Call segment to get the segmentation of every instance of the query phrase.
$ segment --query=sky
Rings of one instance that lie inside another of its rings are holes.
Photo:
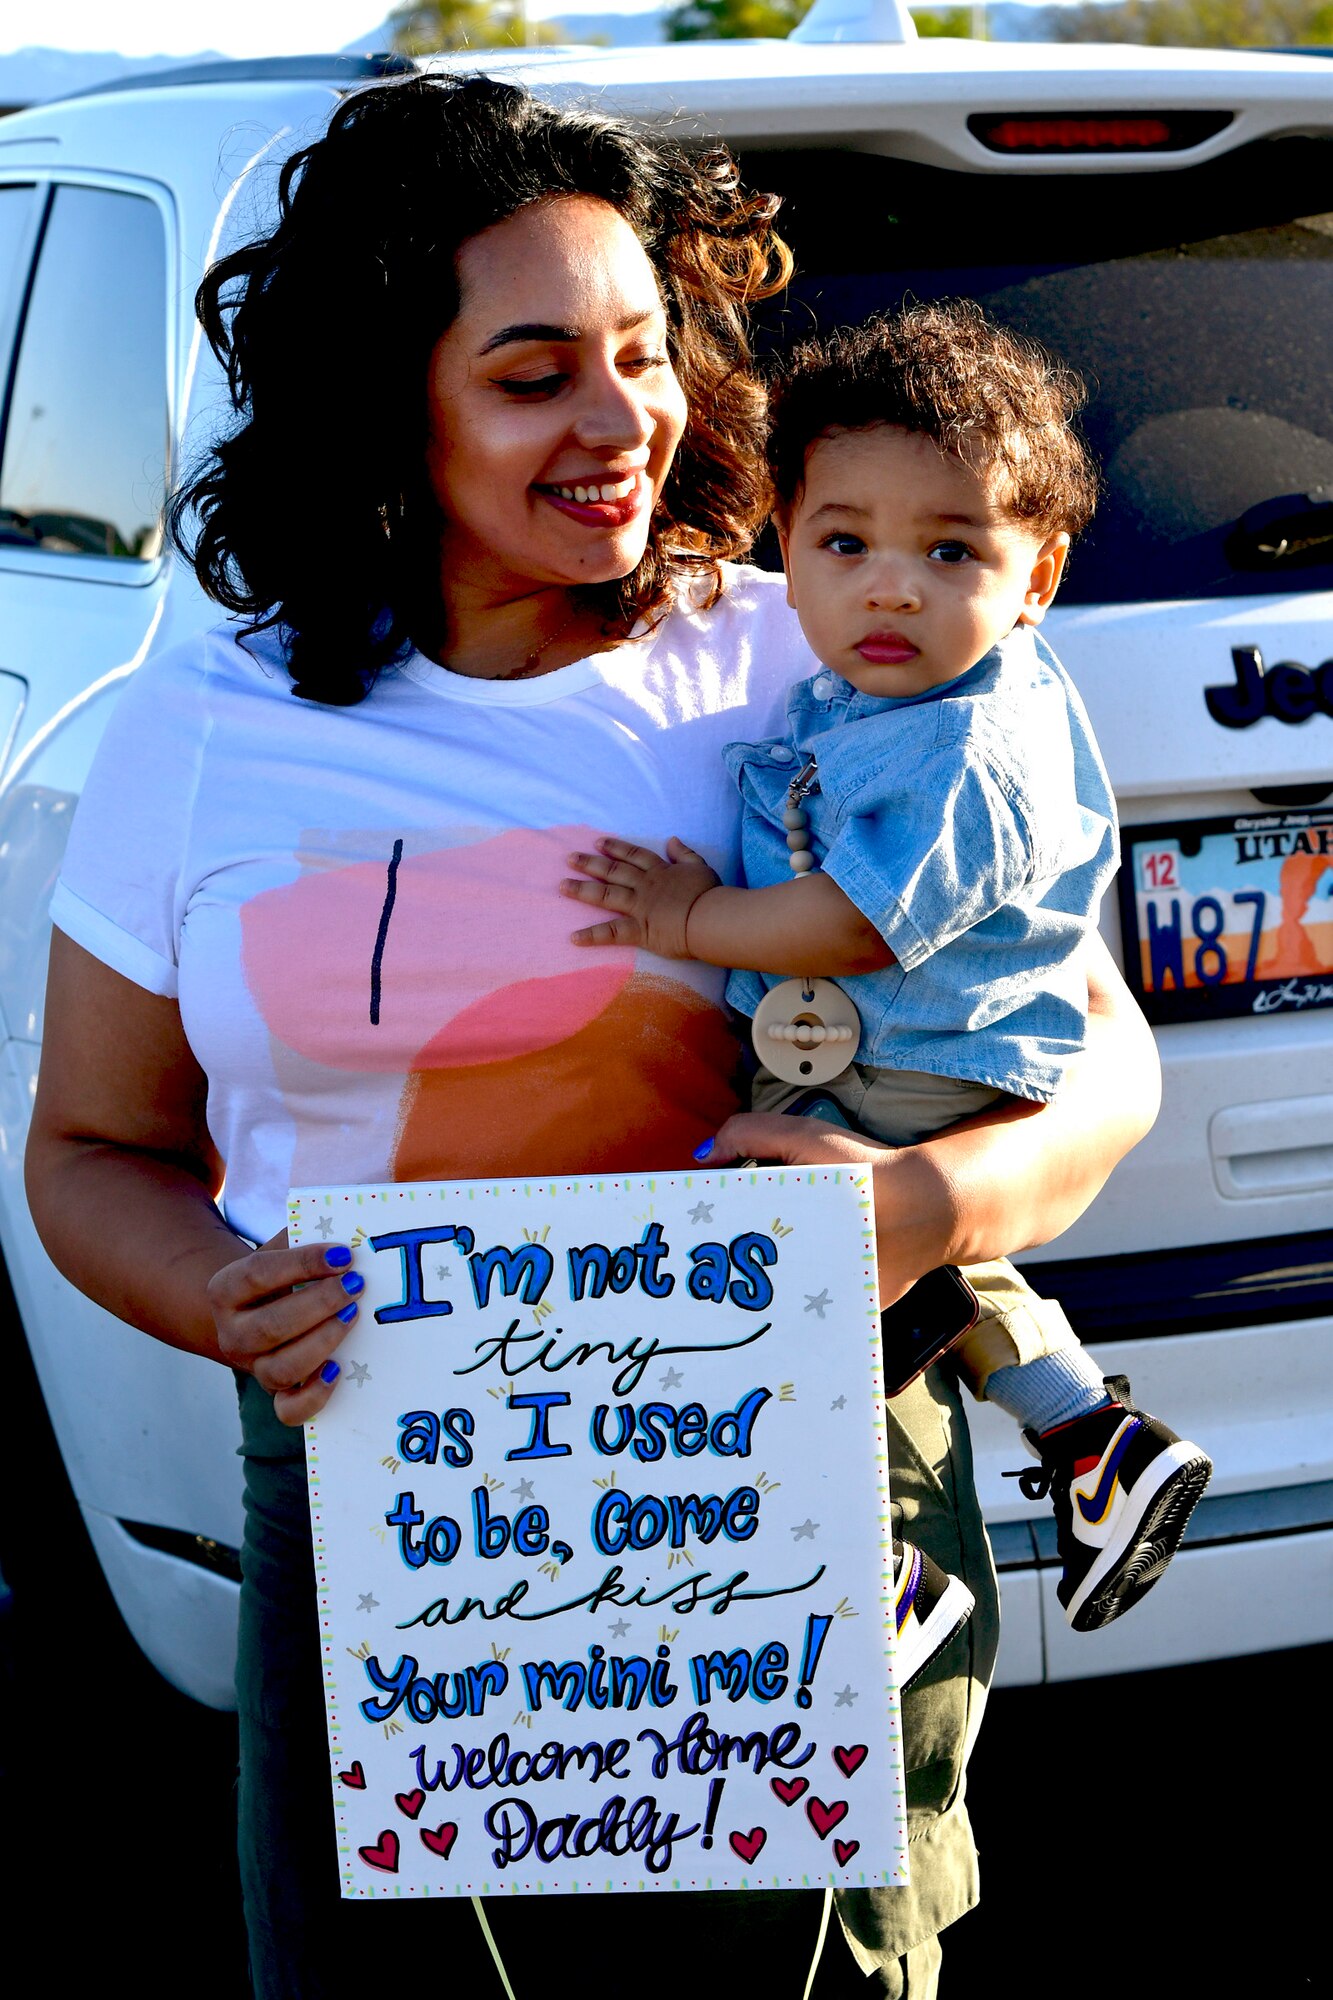
[[[336,50],[369,37],[385,20],[393,0],[187,0],[122,0],[108,7],[107,0],[61,0],[57,8],[20,3],[0,9],[0,54],[33,45],[83,52],[113,51],[129,56],[186,55],[209,49],[234,58]],[[579,0],[577,12],[636,11],[661,4],[661,0]],[[557,12],[556,0],[530,0],[533,18]]]

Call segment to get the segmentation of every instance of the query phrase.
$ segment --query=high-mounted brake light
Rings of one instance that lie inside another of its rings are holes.
[[[967,119],[969,131],[989,150],[1014,154],[1069,154],[1182,151],[1205,142],[1232,122],[1233,114],[1224,112],[1079,112],[1060,114],[976,114]]]

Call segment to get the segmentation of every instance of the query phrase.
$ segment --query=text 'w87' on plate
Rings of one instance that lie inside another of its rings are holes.
[[[1130,827],[1123,830],[1120,887],[1126,973],[1153,1023],[1333,1007],[1333,806],[1329,807]]]

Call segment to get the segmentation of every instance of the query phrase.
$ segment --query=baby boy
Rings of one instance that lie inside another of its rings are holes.
[[[991,324],[974,305],[918,307],[795,349],[773,389],[769,457],[789,599],[822,670],[791,692],[786,739],[727,751],[743,804],[744,888],[724,886],[696,853],[673,841],[665,858],[619,840],[570,859],[585,877],[566,891],[616,914],[577,936],[732,968],[727,999],[755,1022],[755,1109],[782,1110],[802,1094],[784,995],[833,979],[860,1017],[850,1064],[825,1088],[860,1130],[891,1144],[911,1144],[1008,1094],[1045,1102],[1084,1043],[1087,991],[1082,948],[1115,865],[1115,804],[1079,695],[1036,630],[1055,596],[1072,539],[1092,516],[1097,477],[1073,424],[1083,387],[1041,347]],[[1038,1298],[1009,1264],[968,1269],[982,1315],[956,1351],[972,1389],[1016,1417],[1038,1459],[1023,1490],[1054,1497],[1063,1574],[1058,1595],[1075,1630],[1096,1630],[1124,1612],[1163,1574],[1212,1471],[1206,1454],[1133,1405],[1124,1377],[1104,1379],[1056,1304]],[[971,1611],[970,1594],[911,1547],[896,1549],[900,1686],[921,1672]]]

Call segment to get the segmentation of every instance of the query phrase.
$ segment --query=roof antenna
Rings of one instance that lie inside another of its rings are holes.
[[[800,43],[904,43],[918,38],[915,23],[904,0],[815,0],[815,4],[786,39]]]

